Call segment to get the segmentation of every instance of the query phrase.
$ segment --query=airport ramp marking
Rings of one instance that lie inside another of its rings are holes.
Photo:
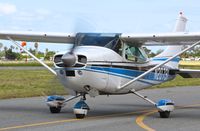
[[[6,127],[2,128],[0,128],[0,131],[4,131],[8,130],[19,129],[33,127],[35,127],[49,125],[58,124],[70,122],[82,121],[86,120],[97,119],[101,119],[110,117],[117,116],[130,115],[142,113],[147,112],[150,110],[148,109],[144,110],[140,110],[132,112],[119,113],[113,114],[109,114],[105,115],[97,116],[86,117],[85,119],[68,119],[60,120],[43,122],[28,124],[13,126]]]
[[[153,110],[155,111],[146,112],[138,116],[135,121],[137,125],[144,129],[144,130],[149,131],[156,131],[156,130],[152,128],[146,124],[145,125],[144,121],[146,117],[151,115],[157,112],[157,110]],[[196,107],[200,106],[200,104],[193,104],[191,105],[181,106],[177,106],[176,109],[184,109],[192,107]]]

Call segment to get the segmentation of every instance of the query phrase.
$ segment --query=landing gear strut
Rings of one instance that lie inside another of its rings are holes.
[[[131,93],[132,93],[143,99],[148,102],[152,104],[157,108],[160,115],[160,118],[169,118],[170,114],[174,109],[174,102],[170,101],[172,100],[166,99],[162,99],[160,100],[156,103],[153,101],[147,98],[147,96],[144,96],[135,91],[131,91]]]

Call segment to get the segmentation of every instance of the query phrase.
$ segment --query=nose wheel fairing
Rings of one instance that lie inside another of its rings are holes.
[[[76,118],[81,119],[82,119],[87,115],[88,111],[89,110],[90,110],[89,106],[86,104],[84,100],[81,100],[74,105],[74,110],[73,108],[74,113],[76,116]]]

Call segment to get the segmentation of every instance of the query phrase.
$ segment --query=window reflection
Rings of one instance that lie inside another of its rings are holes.
[[[132,46],[134,45],[125,44],[125,58],[130,61],[139,62],[139,63],[146,62],[148,58],[145,52],[142,47]]]

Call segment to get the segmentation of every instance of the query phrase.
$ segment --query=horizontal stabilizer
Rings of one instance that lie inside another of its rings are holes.
[[[200,70],[196,70],[186,69],[179,69],[181,70],[177,71],[177,75],[178,74],[184,78],[200,78]]]

